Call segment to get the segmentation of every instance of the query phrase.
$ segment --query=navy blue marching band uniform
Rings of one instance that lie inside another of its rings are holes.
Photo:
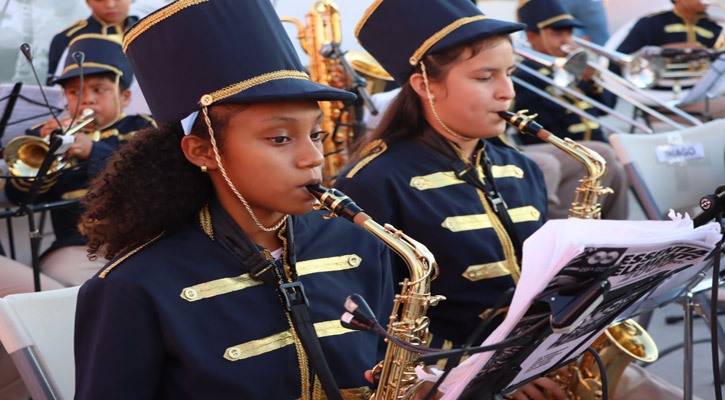
[[[81,365],[80,377],[93,370],[95,379],[78,379],[77,398],[142,399],[214,398],[219,399],[295,399],[301,397],[302,377],[309,379],[309,366],[300,364],[299,340],[274,288],[249,277],[249,268],[213,238],[215,220],[203,227],[198,216],[182,226],[120,256],[81,288],[76,316],[76,365]],[[387,267],[390,263],[386,249],[367,232],[343,219],[323,220],[321,211],[293,218],[297,263],[296,269],[309,300],[313,320],[325,355],[340,388],[349,390],[349,394],[370,395],[363,372],[382,359],[385,351],[378,336],[368,332],[352,331],[341,326],[339,319],[346,296],[352,293],[362,293],[377,316],[389,316],[393,291],[392,278]],[[116,368],[125,370],[121,376]]]
[[[537,94],[523,86],[514,83],[516,93],[515,102],[515,109],[528,110],[533,114],[538,114],[536,121],[561,138],[568,137],[576,141],[586,141],[593,140],[607,142],[599,123],[580,116],[551,101],[543,99]],[[521,4],[517,11],[520,21],[527,24],[527,31],[538,32],[544,28],[562,29],[567,28],[584,27],[569,14],[568,15],[558,2],[527,1]],[[588,103],[566,93],[521,69],[517,69],[513,74],[528,83],[546,92],[564,103],[569,104],[582,110],[593,116],[598,117],[602,114],[599,109]],[[581,80],[573,89],[595,100],[613,108],[617,98],[593,81],[585,81]],[[522,64],[552,79],[553,72],[548,68],[529,59],[525,59]],[[523,144],[541,144],[541,140],[533,136],[522,134],[517,134],[517,139]]]
[[[102,129],[88,132],[79,131],[76,135],[84,134],[94,141],[89,159],[79,162],[77,166],[62,170],[48,177],[43,183],[34,202],[38,204],[47,202],[79,198],[86,193],[89,180],[100,172],[105,166],[107,157],[113,153],[137,131],[156,126],[154,121],[148,115],[126,115],[122,112],[116,121]],[[53,83],[63,83],[69,79],[79,76],[81,72],[71,54],[77,51],[84,52],[83,72],[85,76],[107,73],[115,73],[118,77],[118,81],[128,88],[132,80],[133,72],[121,49],[120,41],[100,35],[83,35],[75,38],[70,44],[70,50],[65,62],[65,68],[62,75],[54,79]],[[61,247],[87,244],[77,227],[81,212],[78,202],[51,209],[51,219],[56,239],[44,254]],[[33,182],[26,179],[10,179],[10,184],[6,185],[5,192],[10,200],[17,203],[23,202]],[[29,129],[26,133],[35,136],[39,136],[42,124]]]
[[[671,43],[686,42],[694,44],[699,44],[708,49],[714,47],[722,31],[722,27],[711,19],[704,13],[697,15],[694,23],[686,21],[680,16],[676,9],[651,14],[638,20],[616,50],[628,54],[633,53],[645,46],[661,46]]]
[[[79,35],[91,33],[94,34],[123,36],[123,26],[129,27],[137,21],[138,17],[134,16],[130,16],[126,18],[123,25],[109,25],[91,15],[90,17],[84,20],[79,20],[55,35],[52,40],[49,48],[48,61],[48,85],[53,84],[57,67],[65,50],[73,39]]]
[[[426,126],[415,138],[398,140],[390,143],[372,142],[369,146],[369,154],[339,176],[334,185],[352,198],[375,219],[388,222],[425,245],[435,256],[442,273],[432,282],[431,294],[447,296],[446,300],[428,310],[427,314],[431,319],[432,347],[449,347],[463,344],[503,292],[515,285],[520,273],[516,255],[518,249],[498,215],[492,208],[483,190],[459,178],[452,164],[466,162],[457,146],[432,130],[430,126]],[[427,55],[494,34],[503,34],[522,29],[523,25],[486,18],[470,1],[431,2],[423,6],[415,1],[391,1],[375,2],[365,14],[357,29],[358,41],[401,85],[406,82],[418,61]],[[517,237],[522,241],[542,225],[547,215],[547,197],[542,172],[534,162],[497,138],[480,139],[469,168],[476,171],[476,181],[490,187],[492,180],[505,203]],[[400,263],[397,271],[407,277],[407,271]],[[431,44],[424,52],[415,52],[422,45]],[[447,156],[438,151],[446,147],[451,151]]]
[[[335,184],[376,220],[387,221],[425,245],[434,254],[442,272],[432,283],[432,294],[446,296],[446,300],[428,309],[433,337],[433,347],[442,346],[445,339],[453,345],[462,345],[505,290],[514,286],[518,278],[519,269],[510,238],[498,217],[491,209],[482,191],[457,177],[446,159],[420,141],[399,141],[386,146],[382,144],[370,155],[342,174]],[[490,180],[488,176],[483,177],[481,165],[483,152],[491,159],[493,179],[506,204],[519,237],[523,240],[539,228],[545,222],[547,206],[546,193],[542,173],[533,161],[496,139],[482,140],[472,163],[480,170],[482,180]],[[407,274],[405,266],[399,262],[398,269],[401,274]]]
[[[363,296],[382,322],[391,314],[394,293],[390,250],[371,234],[344,219],[323,220],[323,211],[288,217],[278,234],[283,244],[282,256],[275,262],[270,251],[255,246],[214,197],[207,205],[181,225],[121,254],[79,289],[75,342],[77,398],[160,399],[182,398],[247,399],[324,399],[323,383],[312,373],[312,357],[303,346],[279,285],[283,283],[302,283],[309,303],[309,312],[325,358],[345,399],[366,399],[370,392],[364,373],[384,356],[384,343],[379,335],[342,328],[340,320],[346,296],[356,292]],[[204,107],[214,104],[296,100],[354,100],[354,94],[311,82],[269,0],[197,2],[183,0],[166,5],[140,21],[126,33],[124,47],[157,122],[184,124]],[[239,254],[245,239],[252,255],[268,260],[261,271]],[[252,37],[256,40],[230,41],[229,37]],[[259,47],[269,50],[258,54]]]

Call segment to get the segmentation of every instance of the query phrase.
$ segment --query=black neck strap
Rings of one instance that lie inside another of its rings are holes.
[[[453,144],[431,129],[427,129],[419,138],[420,142],[438,154],[447,161],[458,178],[479,189],[483,192],[489,205],[495,212],[505,229],[512,243],[518,264],[521,265],[522,252],[522,245],[508,211],[506,203],[497,187],[491,171],[491,161],[484,148],[480,150],[481,159],[476,161],[483,167],[484,175],[489,179],[480,180],[476,166],[460,157]]]
[[[303,284],[297,280],[294,240],[293,217],[288,217],[286,223],[283,227],[287,249],[283,255],[287,260],[290,270],[290,282],[283,283],[285,272],[277,270],[278,266],[276,262],[268,259],[261,253],[259,248],[226,212],[218,201],[214,199],[209,206],[210,214],[214,228],[214,236],[222,246],[233,253],[243,264],[249,268],[251,277],[275,288],[283,301],[285,310],[289,312],[293,325],[313,369],[312,379],[317,375],[328,399],[335,400],[343,400],[325,357],[315,330],[313,321],[309,309],[309,302],[305,294]],[[310,387],[314,388],[314,382],[310,382]]]

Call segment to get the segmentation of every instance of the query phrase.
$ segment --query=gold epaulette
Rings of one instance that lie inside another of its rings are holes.
[[[154,128],[158,128],[158,126],[154,119],[151,116],[139,113],[138,116],[150,122],[151,124]]]
[[[383,153],[387,150],[387,146],[385,142],[381,139],[377,139],[377,140],[370,142],[361,152],[364,156],[348,173],[345,177],[347,178],[351,178],[370,162]]]
[[[72,37],[78,30],[82,29],[88,25],[88,21],[84,19],[77,21],[63,30],[63,31],[67,37]]]
[[[669,10],[664,10],[656,12],[647,15],[643,18],[649,18],[662,14],[669,12]]]
[[[99,278],[105,278],[111,271],[113,269],[132,255],[139,251],[143,248],[159,239],[164,233],[163,231],[162,233],[153,238],[146,242],[130,250],[125,254],[109,265],[99,274]]]

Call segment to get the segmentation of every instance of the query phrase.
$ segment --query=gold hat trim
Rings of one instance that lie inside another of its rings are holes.
[[[123,72],[119,69],[115,67],[108,64],[97,63],[93,62],[83,62],[82,65],[84,68],[93,67],[109,69],[119,76],[123,76]],[[61,75],[63,75],[72,70],[79,68],[77,64],[72,64],[64,69]]]
[[[75,37],[70,41],[67,47],[69,47],[79,40],[86,39],[97,39],[109,41],[118,44],[120,47],[122,44],[122,39],[120,35],[114,34],[106,35],[94,33],[85,33],[87,34],[82,34]]]
[[[464,25],[469,23],[489,18],[488,16],[482,15],[477,15],[477,16],[461,18],[453,22],[437,32],[430,37],[417,49],[409,60],[410,64],[415,66],[422,58],[428,50],[451,32]]]
[[[123,51],[126,52],[129,44],[148,29],[158,23],[180,11],[188,7],[197,5],[208,1],[210,0],[178,0],[161,9],[160,9],[141,20],[130,29],[125,36],[123,42]]]
[[[556,16],[537,23],[537,26],[539,29],[544,28],[554,23],[559,21],[568,19],[572,20],[576,20],[575,19],[572,15],[568,14],[563,14]]]
[[[237,94],[254,86],[274,80],[283,79],[298,79],[309,80],[309,76],[305,72],[294,70],[281,70],[263,74],[220,89],[209,94],[205,94],[200,98],[199,103],[203,106],[208,106],[216,102]]]
[[[384,0],[376,0],[372,5],[368,7],[368,8],[363,15],[361,19],[356,26],[354,33],[355,37],[359,39],[358,37],[360,31],[369,18],[374,12],[377,8],[382,2]]]

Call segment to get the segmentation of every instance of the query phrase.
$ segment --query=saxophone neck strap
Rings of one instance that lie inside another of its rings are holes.
[[[519,238],[513,222],[508,212],[507,204],[498,189],[491,171],[492,162],[486,152],[485,147],[479,150],[480,158],[476,159],[476,164],[480,164],[483,168],[485,180],[479,177],[476,165],[462,158],[455,149],[453,144],[431,129],[427,129],[419,138],[420,142],[435,152],[448,162],[458,178],[482,191],[489,205],[493,210],[503,225],[513,245],[518,264],[520,265],[522,257],[522,244]]]
[[[261,253],[260,249],[226,212],[218,201],[214,199],[209,206],[211,219],[214,225],[215,237],[220,243],[225,248],[238,258],[240,262],[250,270],[250,276],[255,279],[275,288],[283,302],[284,309],[290,314],[290,318],[314,372],[310,378],[314,380],[315,374],[319,379],[321,385],[329,400],[342,400],[341,395],[325,357],[315,330],[309,309],[309,301],[305,293],[303,284],[297,280],[293,222],[294,218],[288,218],[283,227],[286,250],[282,253],[286,259],[290,269],[289,282],[284,283],[281,278],[286,272],[278,270],[284,268],[284,259],[276,261],[267,258]],[[315,386],[312,381],[310,387]]]

